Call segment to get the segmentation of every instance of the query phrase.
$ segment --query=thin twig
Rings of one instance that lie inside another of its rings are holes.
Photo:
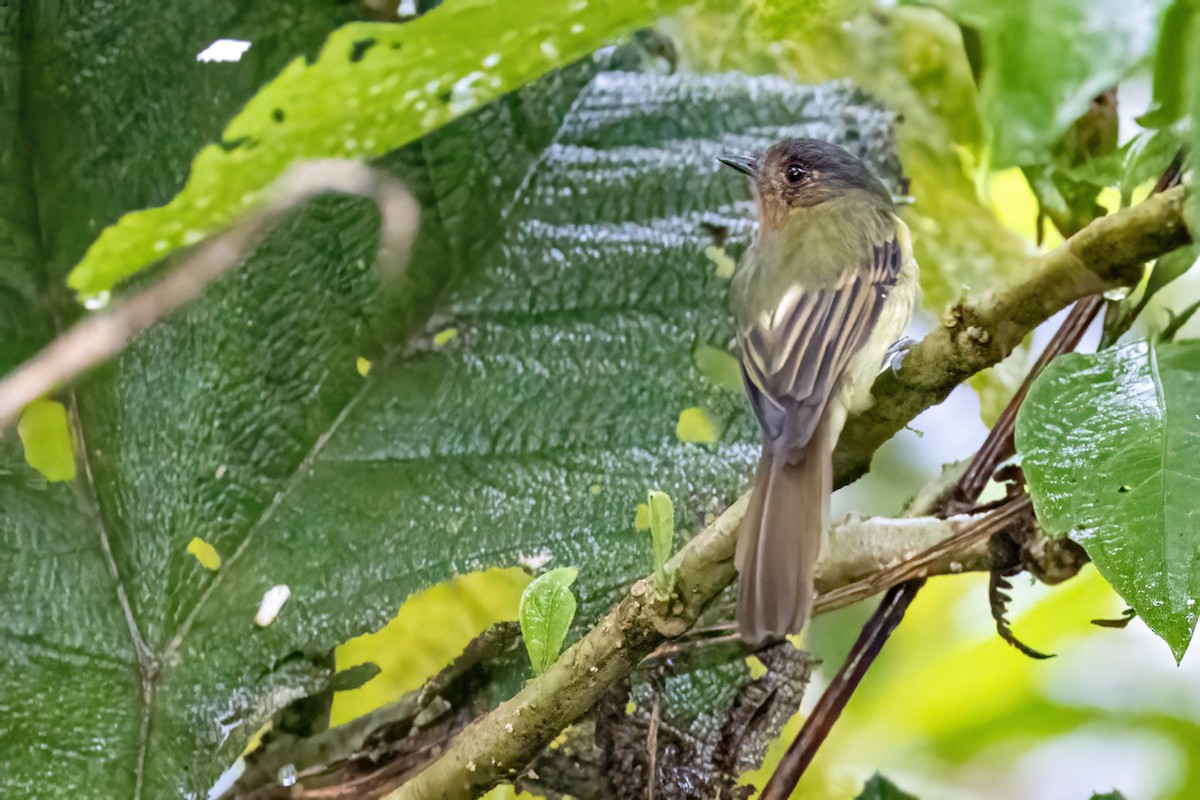
[[[403,267],[416,232],[419,207],[406,188],[396,180],[360,162],[327,160],[299,163],[277,181],[269,192],[275,202],[247,217],[223,233],[199,245],[194,254],[175,267],[156,283],[105,311],[80,322],[0,381],[0,433],[15,422],[26,405],[68,383],[79,375],[121,352],[132,337],[199,296],[208,284],[242,262],[273,226],[289,211],[317,195],[329,192],[364,195],[377,201],[383,219],[379,268],[390,278]]]

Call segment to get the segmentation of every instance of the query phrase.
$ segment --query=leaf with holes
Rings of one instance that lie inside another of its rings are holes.
[[[1200,420],[1195,413],[1195,399],[1200,389],[1200,341],[1177,344],[1131,343],[1093,355],[1070,354],[1056,359],[1034,383],[1017,419],[1017,444],[1039,521],[1050,535],[1069,535],[1083,546],[1098,569],[1152,630],[1165,640],[1180,660],[1194,632],[1200,598],[1200,519],[1194,501],[1200,489]]]
[[[217,282],[199,302],[143,334],[117,359],[61,393],[81,465],[75,482],[51,484],[26,464],[14,433],[0,438],[0,538],[7,554],[0,695],[11,698],[0,746],[4,795],[203,796],[263,722],[294,700],[329,687],[332,647],[383,625],[409,595],[460,572],[531,561],[580,566],[576,627],[593,623],[647,566],[646,534],[633,529],[634,510],[652,484],[677,499],[677,525],[688,534],[737,495],[757,454],[756,427],[741,397],[708,379],[694,363],[696,349],[729,345],[728,284],[705,254],[719,232],[733,257],[748,244],[751,206],[747,185],[721,172],[713,157],[727,148],[751,149],[787,133],[844,141],[897,186],[890,116],[844,86],[803,87],[775,78],[671,76],[601,71],[605,60],[587,59],[471,113],[378,162],[408,183],[423,205],[422,227],[405,279],[402,306],[386,317],[372,266],[379,218],[368,202],[323,198],[298,211],[261,245],[244,269]],[[181,189],[192,155],[261,84],[298,53],[312,52],[349,6],[317,3],[305,11],[218,1],[197,25],[188,5],[74,4],[67,13],[33,19],[27,65],[24,118],[38,145],[35,171],[20,136],[3,139],[20,157],[0,159],[7,224],[21,235],[0,239],[0,305],[0,357],[6,370],[50,338],[56,321],[79,313],[56,287],[102,228],[128,210],[164,202]],[[238,63],[208,64],[174,56],[161,72],[136,68],[138,54],[197,53],[220,34],[254,42]],[[694,445],[675,437],[681,411],[705,408],[719,441]],[[287,587],[287,600],[266,626],[254,617],[272,587]],[[188,551],[194,538],[207,542],[222,560],[213,572]]]

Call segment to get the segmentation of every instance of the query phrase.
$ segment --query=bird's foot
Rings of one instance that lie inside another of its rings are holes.
[[[890,369],[894,375],[900,368],[904,358],[907,354],[917,343],[915,339],[905,336],[898,340],[890,346],[884,355],[882,367]]]

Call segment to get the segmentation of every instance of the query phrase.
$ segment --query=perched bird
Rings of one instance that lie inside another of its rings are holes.
[[[907,226],[895,215],[892,195],[860,160],[835,144],[813,139],[787,139],[776,144],[759,157],[723,156],[718,160],[751,178],[757,203],[758,225],[755,239],[734,273],[731,290],[743,383],[763,432],[763,446],[751,502],[738,534],[736,565],[739,573],[738,624],[741,637],[758,644],[801,631],[813,604],[815,566],[829,518],[833,449],[847,416],[871,405],[870,388],[909,321],[919,295],[918,274]]]

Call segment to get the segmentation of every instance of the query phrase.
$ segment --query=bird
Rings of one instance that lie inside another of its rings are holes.
[[[892,194],[861,160],[837,144],[810,138],[787,138],[754,156],[725,154],[717,160],[750,178],[757,207],[757,226],[752,243],[735,269],[729,291],[743,384],[762,431],[762,447],[750,503],[738,531],[735,563],[739,576],[737,622],[739,635],[748,643],[762,645],[802,631],[812,611],[816,565],[829,522],[832,487],[832,453],[848,415],[866,410],[873,402],[870,387],[887,362],[895,366],[908,343],[901,338],[920,299],[919,268],[913,256],[910,231],[896,213]]]

